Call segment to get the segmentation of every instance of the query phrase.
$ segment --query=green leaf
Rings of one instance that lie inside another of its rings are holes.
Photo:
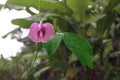
[[[106,5],[105,11],[107,11],[111,10],[119,4],[120,6],[120,0],[109,0],[109,3],[107,7]]]
[[[5,5],[0,4],[0,11],[1,9],[1,8]]]
[[[23,55],[22,58],[22,59],[27,60],[33,60],[36,55],[32,54],[25,54],[27,55]],[[49,57],[46,55],[37,55],[37,60],[38,58],[41,59],[45,59]]]
[[[110,12],[108,13],[110,14],[108,14],[102,18],[98,20],[96,24],[97,28],[96,31],[97,29],[97,34],[100,39],[102,37],[103,39],[104,34],[106,34],[106,36],[109,31],[111,27],[110,27],[113,23],[114,19],[116,15],[114,11]]]
[[[13,21],[12,19],[12,24],[14,24],[24,28],[29,28],[29,26],[34,22],[32,20],[22,19],[14,19]]]
[[[91,16],[85,23],[85,24],[89,24],[90,23],[95,22],[106,16],[105,14],[98,14]]]
[[[120,15],[120,4],[116,6],[115,9]]]
[[[47,43],[43,43],[45,49],[47,50],[48,54],[48,55],[52,55],[56,50],[59,46],[61,41],[64,34],[62,33],[57,33],[53,39]]]
[[[103,58],[107,58],[110,54],[112,49],[113,49],[113,45],[112,47],[113,43],[112,45],[112,40],[108,40],[106,43],[105,45],[104,43],[105,48],[103,49],[105,49],[103,54]]]
[[[8,0],[6,4],[6,6],[13,5],[17,6],[15,5],[20,6],[29,7],[33,7],[38,10],[41,9],[48,11],[58,11],[64,13],[71,13],[71,10],[66,6],[64,2],[54,1],[40,0],[42,1],[38,0],[18,0],[20,1],[14,0]],[[40,2],[41,2],[41,3],[40,4]]]
[[[93,52],[92,48],[88,42],[89,41],[87,41],[80,36],[77,35],[72,33],[66,33],[68,32],[64,33],[64,35],[63,39],[67,47],[75,54],[77,58],[81,61],[87,66],[90,68],[93,68]]]
[[[35,78],[39,77],[42,73],[51,68],[49,67],[45,67],[43,68],[38,71],[33,75]]]
[[[70,7],[73,12],[73,16],[76,20],[80,21],[81,19],[82,21],[85,20],[86,15],[85,15],[87,7],[89,7],[87,6],[92,4],[92,1],[90,0],[66,0],[66,2],[68,6],[69,7]]]

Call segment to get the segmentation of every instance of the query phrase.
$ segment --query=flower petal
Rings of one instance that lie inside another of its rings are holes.
[[[39,36],[39,32],[40,26],[39,28],[39,23],[35,22],[31,24],[30,29],[28,36],[33,42],[40,42]]]
[[[43,26],[45,30],[44,35],[42,39],[42,42],[47,42],[52,39],[55,35],[55,31],[52,24],[48,23],[44,23]]]

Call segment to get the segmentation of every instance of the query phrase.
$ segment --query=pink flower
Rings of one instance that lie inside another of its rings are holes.
[[[55,35],[55,31],[52,24],[48,23],[44,23],[43,25],[43,21],[40,21],[40,23],[35,22],[31,24],[28,36],[33,42],[47,42],[51,40],[54,36]]]

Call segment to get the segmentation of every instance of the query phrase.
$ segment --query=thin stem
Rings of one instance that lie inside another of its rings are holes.
[[[25,76],[25,80],[30,76],[28,75],[30,75],[34,65],[37,58],[37,52],[38,54],[37,48],[37,44],[36,42],[36,47],[35,56],[29,69],[26,77]]]
[[[42,17],[41,14],[41,0],[39,0],[39,13],[40,21]]]

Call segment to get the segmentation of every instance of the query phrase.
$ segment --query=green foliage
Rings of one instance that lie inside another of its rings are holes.
[[[115,8],[117,5],[120,5],[120,1],[119,0],[115,0],[113,1],[114,0],[109,0],[108,6],[105,8],[105,11],[108,11]]]
[[[64,36],[64,41],[66,45],[76,56],[76,57],[86,65],[91,68],[93,68],[93,52],[92,48],[88,42],[80,36],[76,35],[72,33],[65,33]]]
[[[90,68],[93,68],[93,53],[92,49],[90,45],[86,40],[79,36],[72,33],[66,33],[68,32],[64,33],[60,33],[56,34],[56,35],[50,42],[46,43],[44,43],[44,47],[47,51],[49,55],[53,54],[60,44],[60,43],[63,37],[63,39],[66,45],[76,56],[79,60],[80,60],[86,65]]]
[[[29,28],[29,27],[32,23],[33,21],[25,19],[14,19],[16,20],[12,20],[12,23],[16,25],[18,25],[24,28]]]
[[[25,7],[33,7],[38,10],[41,9],[45,10],[49,12],[49,11],[52,12],[50,11],[54,12],[55,10],[55,13],[57,9],[57,12],[66,13],[70,12],[68,13],[72,12],[70,10],[63,2],[53,1],[41,0],[41,2],[38,0],[34,1],[36,0],[23,0],[25,1],[21,0],[18,1],[14,0],[8,0],[6,4],[6,6],[13,5],[15,5]]]
[[[20,10],[25,10],[31,15],[30,17],[17,19],[12,20],[12,23],[16,25],[20,26],[20,27],[10,32],[4,36],[3,35],[4,38],[10,34],[15,35],[19,35],[18,31],[22,33],[20,28],[24,29],[28,29],[32,22],[36,21],[38,23],[41,17],[44,21],[44,22],[48,22],[52,23],[57,33],[53,39],[47,43],[41,44],[40,42],[38,45],[38,56],[30,76],[28,76],[28,80],[83,80],[120,80],[120,75],[119,77],[120,71],[119,67],[120,65],[119,61],[120,53],[120,18],[120,0],[61,0],[63,1],[55,0],[40,0],[42,1],[36,0],[8,0],[5,5],[5,7],[11,10],[11,9]],[[10,60],[4,59],[2,56],[0,59],[0,79],[5,80],[24,80],[26,72],[30,66],[31,63],[34,56],[35,49],[35,45],[27,36],[23,38],[21,37],[17,38],[17,40],[24,43],[24,45],[22,49],[21,48],[21,53],[15,57]],[[32,7],[39,11],[40,9],[40,14],[38,14],[34,12],[30,9]],[[87,66],[82,66],[85,64]]]
[[[23,55],[22,58],[24,60],[33,60],[35,56],[36,55],[30,54],[25,54],[27,55]],[[46,55],[37,55],[37,59],[40,59],[38,58],[43,59],[47,59],[49,57]]]
[[[56,50],[59,46],[61,41],[64,34],[62,33],[57,33],[53,39],[47,43],[43,43],[45,49],[47,50],[48,54],[48,55],[52,55]]]
[[[102,18],[105,17],[105,14],[96,14],[98,15],[93,15],[87,20],[86,20],[85,24],[89,24],[95,22],[96,22]]]
[[[0,11],[1,9],[1,8],[4,6],[0,4]]]
[[[50,68],[51,67],[45,67],[41,69],[33,75],[35,76],[34,77],[38,78],[36,77],[38,77],[44,72]]]
[[[92,1],[90,0],[76,0],[74,1],[70,0],[66,0],[66,4],[71,8],[73,12],[73,17],[76,19],[74,20],[81,21],[87,20],[85,19],[86,17],[86,13],[85,15],[86,11],[86,10],[88,6],[88,5],[92,5]]]
[[[9,80],[18,79],[16,80],[21,79],[22,73],[24,73],[24,70],[28,68],[26,68],[27,63],[26,65],[25,61],[21,60],[21,56],[13,57],[11,57],[11,60],[5,59],[1,54],[0,63],[0,78],[3,80]]]

